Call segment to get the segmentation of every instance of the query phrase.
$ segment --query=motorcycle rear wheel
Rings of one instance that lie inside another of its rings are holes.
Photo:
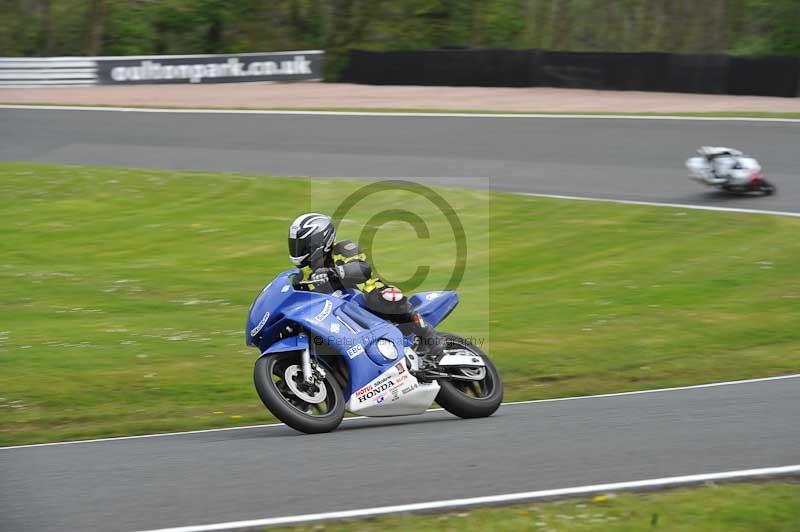
[[[345,401],[342,389],[329,372],[315,388],[304,395],[310,400],[322,397],[319,402],[309,402],[300,397],[305,392],[294,392],[291,387],[297,389],[302,379],[302,374],[300,356],[299,352],[288,352],[275,355],[261,357],[256,361],[254,369],[254,384],[260,398],[269,411],[282,422],[298,431],[310,434],[329,432],[337,428],[343,419],[345,412]],[[291,385],[285,381],[290,378],[296,379]]]
[[[440,390],[436,398],[436,402],[450,413],[462,418],[477,418],[490,416],[498,409],[502,402],[503,396],[503,385],[498,372],[491,360],[481,349],[462,337],[452,334],[443,332],[438,334],[446,341],[445,352],[449,349],[465,349],[482,359],[485,364],[485,377],[480,381],[465,381],[445,379],[438,379]]]

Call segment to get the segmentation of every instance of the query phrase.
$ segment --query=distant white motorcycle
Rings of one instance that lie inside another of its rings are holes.
[[[741,151],[723,147],[713,147],[705,146],[698,150],[699,156],[690,158],[686,161],[686,165],[690,172],[690,179],[718,189],[739,194],[760,193],[764,195],[770,195],[776,193],[776,187],[763,177],[762,168],[756,159],[744,155]]]

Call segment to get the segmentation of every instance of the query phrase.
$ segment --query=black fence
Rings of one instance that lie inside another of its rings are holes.
[[[388,52],[350,51],[348,63],[340,77],[341,82],[372,84],[524,87],[551,87],[723,94],[792,97],[800,96],[800,57],[743,57],[719,55],[690,55],[659,53],[625,53],[561,52],[536,50],[484,49],[446,49],[440,50],[399,51]]]

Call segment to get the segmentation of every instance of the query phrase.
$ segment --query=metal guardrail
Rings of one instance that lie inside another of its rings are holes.
[[[10,87],[27,88],[48,86],[85,85],[92,85],[97,83],[97,61],[93,58],[69,57],[39,58],[14,58],[0,57],[0,87]]]

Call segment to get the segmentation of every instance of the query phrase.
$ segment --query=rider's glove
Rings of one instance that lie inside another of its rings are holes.
[[[327,268],[319,268],[312,273],[309,280],[314,284],[314,291],[327,292],[333,292],[333,281],[337,278],[335,270]]]

